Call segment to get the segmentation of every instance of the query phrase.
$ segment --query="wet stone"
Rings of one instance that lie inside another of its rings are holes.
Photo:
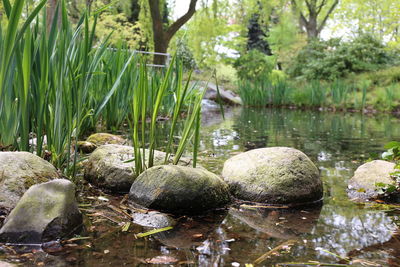
[[[82,215],[79,210],[75,197],[75,185],[67,179],[56,179],[51,181],[33,186],[27,190],[15,207],[5,220],[3,227],[0,230],[0,242],[9,243],[24,243],[29,244],[50,242],[67,237],[78,231],[82,223]]]
[[[49,181],[49,180],[61,177],[54,166],[53,166],[48,162],[37,156],[31,153],[25,152],[0,152],[0,209],[6,213],[15,207],[15,206],[27,189],[36,184]]]
[[[274,204],[290,204],[297,205],[317,201],[321,199],[323,195],[323,187],[318,168],[314,164],[305,154],[298,150],[286,147],[273,147],[256,149],[237,155],[227,160],[224,165],[222,173],[224,180],[228,183],[231,193],[237,198],[244,201]]]
[[[364,164],[358,167],[355,172],[353,177],[349,180],[348,187],[348,193],[350,198],[363,201],[379,197],[378,196],[379,188],[378,184],[395,185],[395,181],[391,178],[390,174],[395,171],[395,164],[387,161],[379,160],[375,160]]]
[[[230,202],[230,197],[228,187],[224,181],[216,175],[203,169],[172,165],[162,165],[153,167],[147,170],[137,177],[132,186],[129,193],[129,199],[135,204],[145,208],[174,213],[186,213],[190,214],[195,213],[201,213],[210,210],[223,207]]]

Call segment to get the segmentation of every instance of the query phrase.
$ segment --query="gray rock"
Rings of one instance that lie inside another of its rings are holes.
[[[82,215],[79,211],[75,197],[75,185],[67,179],[56,179],[51,181],[33,186],[27,190],[16,206],[8,216],[5,221],[3,226],[0,230],[0,242],[11,243],[24,243],[28,244],[41,243],[57,240],[68,236],[77,231],[82,223]]]
[[[98,148],[91,154],[85,166],[85,179],[97,186],[114,192],[128,192],[132,184],[137,176],[135,172],[135,161],[125,162],[134,159],[134,151],[132,146],[115,145],[109,144],[111,145],[105,145]],[[160,151],[155,151],[154,156],[154,165],[160,165],[164,163],[165,153]],[[182,158],[181,159],[178,164],[185,166],[191,164],[190,160]],[[146,159],[148,159],[148,150],[146,150]]]
[[[378,189],[379,189],[376,185],[377,183],[390,184],[394,185],[395,181],[390,177],[390,173],[395,172],[395,164],[387,161],[379,160],[375,160],[364,164],[358,167],[353,176],[349,181],[348,192],[350,197],[362,200],[366,200],[378,197]]]
[[[196,85],[203,88],[207,86],[207,90],[203,98],[203,99],[207,99],[212,100],[217,102],[220,100],[224,103],[232,105],[241,105],[243,104],[241,98],[230,90],[225,90],[220,86],[218,87],[219,91],[219,95],[218,96],[217,85],[209,82],[201,81],[200,81],[196,83]]]
[[[319,176],[319,171],[313,163],[305,154],[298,150],[292,148],[282,147],[273,147],[256,149],[234,156],[226,161],[223,168],[222,175],[225,181],[229,184],[231,193],[239,199],[252,202],[258,202],[274,204],[298,204],[316,201],[321,199],[323,195],[323,186]]]
[[[55,178],[61,178],[55,167],[48,162],[37,156],[31,153],[25,152],[0,152],[0,208],[8,211],[14,208],[19,200],[29,187],[36,184],[48,181]]]
[[[86,141],[98,146],[109,144],[116,144],[123,145],[127,143],[127,140],[119,136],[107,133],[96,133],[89,136]]]
[[[223,207],[230,202],[230,198],[227,185],[216,175],[205,170],[181,166],[170,165],[154,166],[147,170],[137,177],[132,186],[129,193],[129,198],[133,203],[142,207],[173,213],[200,213],[209,210]]]

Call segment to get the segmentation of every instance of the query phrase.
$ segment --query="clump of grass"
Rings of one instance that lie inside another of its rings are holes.
[[[263,78],[256,81],[239,81],[239,87],[238,92],[243,102],[247,106],[259,106],[259,107],[271,105],[274,106],[281,106],[290,103],[290,98],[291,88],[288,83],[284,80],[279,80],[273,83],[269,78]]]

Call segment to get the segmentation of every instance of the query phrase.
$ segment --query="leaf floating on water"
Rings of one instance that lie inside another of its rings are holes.
[[[158,256],[151,259],[146,259],[146,263],[151,264],[173,264],[178,262],[179,261],[175,258],[170,256]]]
[[[136,237],[139,238],[145,237],[150,235],[166,231],[173,229],[174,228],[170,226],[168,227],[157,229],[156,229],[143,233],[136,234]]]

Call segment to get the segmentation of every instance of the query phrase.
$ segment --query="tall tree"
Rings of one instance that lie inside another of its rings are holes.
[[[266,32],[268,29],[264,30],[260,23],[259,24],[259,19],[260,15],[258,13],[254,13],[249,20],[247,38],[248,36],[247,45],[247,50],[256,49],[257,49],[261,52],[267,55],[272,55],[272,53],[269,45],[267,40],[267,36]]]
[[[290,0],[295,10],[299,13],[300,19],[300,25],[306,32],[309,39],[318,38],[321,32],[326,25],[328,19],[332,14],[339,2],[339,0]]]
[[[163,15],[160,10],[160,0],[148,0],[152,21],[153,32],[153,36],[154,48],[155,52],[166,53],[171,39],[175,34],[185,23],[189,21],[194,14],[196,9],[197,0],[190,0],[189,9],[185,14],[170,25],[164,28],[164,24]],[[162,65],[165,63],[166,57],[164,56],[155,55],[153,60],[154,64]]]

